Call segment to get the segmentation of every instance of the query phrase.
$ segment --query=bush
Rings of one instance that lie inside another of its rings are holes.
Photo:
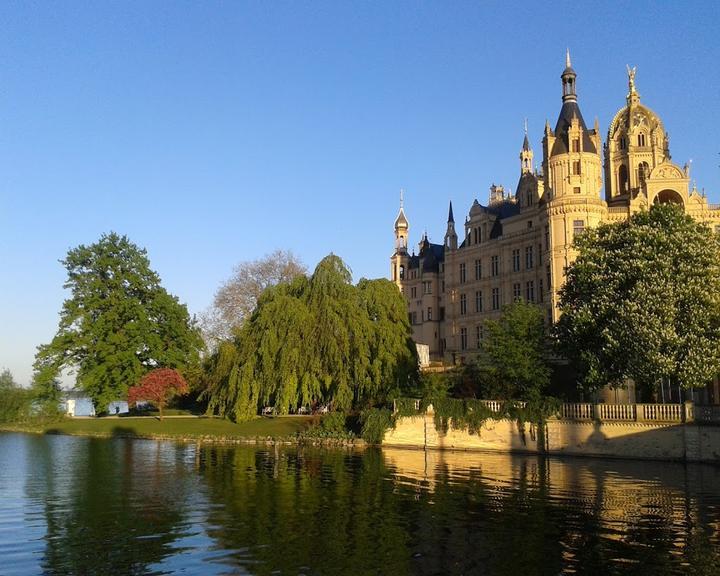
[[[361,432],[362,438],[367,442],[373,444],[380,444],[387,430],[393,427],[394,424],[392,411],[384,408],[372,408],[361,412],[361,421],[362,425]]]
[[[323,416],[320,426],[326,432],[330,434],[342,434],[348,431],[345,424],[346,420],[345,414],[341,412],[330,412]]]

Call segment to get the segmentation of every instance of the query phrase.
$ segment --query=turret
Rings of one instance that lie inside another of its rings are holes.
[[[401,189],[400,196],[400,207],[399,212],[394,224],[395,238],[395,247],[396,253],[407,253],[409,227],[409,223],[405,215],[403,207],[403,192]]]
[[[458,238],[455,229],[455,224],[452,206],[452,202],[450,200],[447,227],[445,238],[445,248],[453,250],[457,249],[458,243]]]
[[[524,138],[522,147],[519,158],[520,158],[521,174],[531,173],[533,168],[533,152],[529,145],[528,135],[527,120],[525,120],[524,131]]]
[[[566,57],[566,66],[561,75],[562,87],[562,106],[554,131],[546,124],[543,146],[544,157],[543,162],[543,172],[545,179],[545,187],[551,189],[553,198],[558,198],[563,196],[581,194],[599,198],[602,182],[602,164],[600,156],[601,141],[597,130],[587,128],[578,104],[576,85],[577,74],[572,67],[568,50]]]

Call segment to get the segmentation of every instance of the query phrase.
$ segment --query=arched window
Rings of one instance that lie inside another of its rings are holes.
[[[405,277],[405,267],[404,265],[400,265],[399,270],[399,275],[400,279],[404,279]]]
[[[628,191],[628,174],[627,167],[623,164],[619,167],[618,174],[618,190],[620,194],[622,194]]]
[[[639,135],[638,133],[638,146],[643,147],[646,145],[646,138],[644,133],[640,133]]]
[[[682,197],[676,190],[666,189],[659,192],[652,202],[655,204],[666,204],[666,203],[683,205]]]
[[[619,149],[621,150],[625,150],[627,147],[627,141],[625,137],[626,136],[622,136],[619,141]]]
[[[638,177],[640,184],[644,183],[646,179],[649,174],[649,166],[647,162],[641,162],[638,166]]]

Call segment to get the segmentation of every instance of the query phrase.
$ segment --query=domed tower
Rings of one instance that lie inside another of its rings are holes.
[[[407,251],[409,231],[409,223],[405,215],[403,205],[403,193],[401,190],[400,197],[400,207],[399,212],[394,224],[395,242],[395,250],[391,258],[391,273],[393,281],[400,287],[402,287],[402,283],[405,279],[405,272],[408,267],[408,261],[409,257]]]
[[[661,120],[652,110],[640,103],[640,94],[636,91],[635,80],[636,68],[628,68],[628,90],[625,107],[618,111],[610,125],[604,152],[605,160],[605,184],[606,200],[610,206],[626,206],[629,211],[636,211],[655,201],[672,201],[684,204],[688,197],[689,175],[671,162],[668,137]]]
[[[602,163],[600,155],[601,145],[597,120],[593,130],[587,128],[578,104],[576,85],[577,75],[571,64],[569,50],[566,56],[566,67],[561,75],[563,104],[554,131],[546,124],[543,146],[543,173],[545,177],[545,185],[549,199],[579,195],[599,198],[602,185]]]

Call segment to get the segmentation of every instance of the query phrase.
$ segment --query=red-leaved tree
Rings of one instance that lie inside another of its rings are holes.
[[[140,384],[129,389],[128,399],[128,403],[132,405],[136,405],[138,401],[148,401],[158,409],[161,421],[163,417],[163,408],[174,396],[186,394],[190,391],[188,384],[183,377],[177,370],[168,368],[160,368],[148,372],[141,380]]]

